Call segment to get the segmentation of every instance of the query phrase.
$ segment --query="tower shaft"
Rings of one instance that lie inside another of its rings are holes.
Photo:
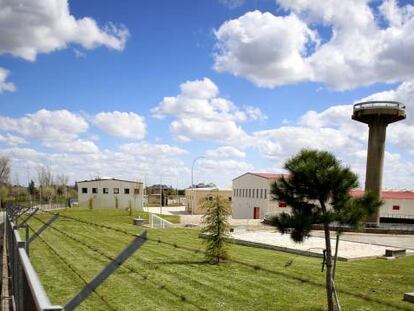
[[[385,143],[387,123],[379,118],[371,123],[369,125],[369,133],[368,148],[366,168],[365,190],[373,193],[380,199],[381,197],[382,181],[384,158]],[[370,218],[368,222],[372,224],[379,225],[380,216],[377,210]]]

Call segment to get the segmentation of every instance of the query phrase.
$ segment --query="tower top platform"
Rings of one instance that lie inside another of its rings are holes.
[[[395,101],[367,101],[358,103],[353,106],[353,112],[352,119],[361,122],[369,124],[373,122],[383,122],[384,125],[402,120],[406,118],[405,105],[399,102]]]

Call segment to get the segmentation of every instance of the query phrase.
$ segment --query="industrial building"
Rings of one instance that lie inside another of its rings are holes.
[[[233,218],[246,219],[264,219],[266,215],[276,215],[285,212],[289,212],[290,208],[283,202],[274,201],[270,193],[271,184],[283,175],[279,174],[265,173],[253,173],[249,172],[233,179],[233,187],[232,214]],[[414,191],[397,191],[381,191],[382,199],[384,203],[380,208],[379,215],[381,219],[399,219],[414,220]],[[350,193],[355,197],[363,195],[364,190],[355,190]]]
[[[263,219],[267,213],[274,213],[278,211],[285,211],[287,207],[284,202],[279,202],[271,200],[270,189],[271,184],[277,179],[283,176],[282,174],[262,173],[255,173],[249,172],[233,179],[232,188],[233,186],[232,214],[233,218],[246,219]]]
[[[185,193],[186,211],[191,214],[204,214],[205,212],[202,206],[202,202],[205,198],[214,196],[219,195],[227,199],[231,202],[232,200],[232,193],[231,189],[225,189],[213,188],[207,187],[209,188],[191,188],[185,189]]]
[[[78,196],[78,202],[80,207],[99,208],[126,208],[141,209],[143,205],[143,183],[139,182],[130,181],[111,178],[109,179],[97,179],[81,181],[77,182]]]

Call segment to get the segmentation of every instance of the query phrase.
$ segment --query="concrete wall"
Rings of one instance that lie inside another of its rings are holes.
[[[204,214],[205,212],[201,205],[202,200],[207,197],[219,195],[230,200],[231,204],[232,196],[232,190],[225,190],[214,188],[193,188],[185,190],[185,204],[187,212],[192,213],[193,208],[193,214]]]
[[[279,208],[279,202],[272,200],[270,193],[270,185],[276,180],[272,179],[269,179],[248,173],[233,180],[233,203],[232,216],[236,219],[250,219],[254,218],[254,207],[258,207],[260,210],[260,218],[263,219],[266,213],[275,213],[288,212],[289,208]]]
[[[414,216],[414,200],[408,199],[383,199],[384,203],[380,208],[380,217],[406,218],[410,217],[413,218]],[[396,209],[393,209],[394,206],[398,206],[400,210]]]
[[[107,180],[99,180],[79,182],[77,183],[78,187],[78,198],[79,206],[88,208],[89,206],[90,199],[92,199],[93,208],[116,208],[116,197],[118,200],[118,208],[127,208],[130,206],[134,209],[139,209],[142,207],[143,193],[143,184],[141,183],[109,179]],[[119,194],[114,193],[114,189],[119,189]],[[108,189],[108,193],[103,192],[103,188]],[[125,194],[125,189],[129,189],[129,194]],[[87,193],[83,193],[83,188],[86,188]],[[93,193],[93,189],[96,189],[97,193]],[[137,188],[137,194],[135,191]]]

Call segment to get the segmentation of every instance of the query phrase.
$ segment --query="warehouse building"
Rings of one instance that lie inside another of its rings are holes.
[[[290,208],[283,202],[273,201],[270,192],[271,184],[277,179],[282,177],[282,174],[262,173],[253,173],[249,172],[233,179],[233,187],[232,214],[233,218],[246,219],[264,219],[266,215],[276,215],[285,212],[289,212]],[[414,220],[414,191],[382,191],[382,199],[384,203],[380,208],[380,218],[384,220],[401,219]],[[354,190],[351,194],[356,197],[363,195],[363,190]]]
[[[95,208],[124,208],[142,209],[143,203],[143,183],[139,182],[130,181],[111,178],[105,179],[100,179],[88,180],[77,182],[78,196],[78,202],[80,207]]]
[[[202,201],[206,198],[215,196],[219,195],[226,199],[228,199],[231,203],[232,199],[232,193],[231,189],[225,189],[213,188],[207,187],[209,188],[191,188],[185,189],[185,193],[186,211],[191,214],[204,214],[205,212],[202,205]]]
[[[255,173],[249,172],[233,179],[232,188],[233,186],[232,214],[233,218],[246,219],[263,219],[266,214],[275,212],[279,210],[281,211],[285,211],[287,207],[285,203],[271,200],[270,189],[271,184],[277,179],[283,176],[282,174],[260,173]]]

